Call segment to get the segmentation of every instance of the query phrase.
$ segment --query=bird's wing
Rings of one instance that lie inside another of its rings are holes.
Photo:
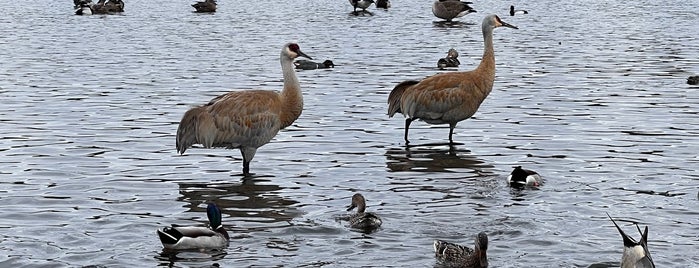
[[[203,227],[194,227],[180,226],[176,227],[174,226],[171,228],[176,230],[181,234],[186,237],[195,238],[193,237],[208,236],[215,236],[219,233],[217,233],[209,228]]]
[[[215,128],[219,133],[214,144],[224,140],[229,143],[235,136],[255,137],[253,136],[270,136],[269,130],[274,130],[270,137],[273,137],[281,124],[280,117],[282,106],[281,101],[277,93],[273,91],[255,90],[249,90],[247,91],[234,91],[218,97],[213,100],[207,108],[208,113],[212,116]]]
[[[472,82],[472,72],[463,72],[461,73],[445,73],[436,75],[426,78],[419,83],[407,89],[403,94],[401,101],[401,111],[410,117],[416,117],[424,119],[437,119],[447,113],[456,109],[467,108],[464,114],[471,115],[476,111],[482,100],[482,95],[486,94],[483,90],[479,90],[479,85]]]

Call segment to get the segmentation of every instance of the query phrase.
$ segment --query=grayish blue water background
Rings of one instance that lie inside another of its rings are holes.
[[[686,85],[686,77],[699,74],[698,1],[581,1],[475,2],[478,12],[459,19],[464,23],[440,28],[430,10],[431,1],[395,1],[389,11],[371,9],[375,16],[351,17],[348,1],[220,1],[217,14],[194,14],[188,1],[133,1],[127,1],[124,15],[74,17],[71,1],[39,1],[23,6],[0,4],[0,149],[0,267],[69,267],[91,265],[110,267],[202,267],[217,263],[224,267],[260,266],[313,267],[433,267],[432,240],[443,239],[471,246],[478,231],[488,232],[491,267],[607,267],[619,264],[623,242],[604,212],[616,217],[624,230],[638,237],[631,220],[650,227],[649,246],[658,267],[699,267],[698,187],[699,87]],[[304,52],[319,60],[332,59],[336,69],[297,72],[304,92],[305,110],[297,122],[260,149],[250,167],[257,177],[243,182],[240,177],[241,163],[239,151],[191,149],[182,157],[175,152],[175,132],[183,112],[231,89],[282,89],[279,52],[284,42],[297,41]],[[447,140],[448,128],[415,122],[411,130],[412,148],[403,146],[403,119],[386,117],[386,96],[397,82],[436,74],[435,62],[453,47],[459,51],[462,71],[478,65],[482,51],[481,20],[492,12],[521,29],[498,28],[495,32],[497,71],[494,89],[475,117],[456,126],[454,140],[463,143],[451,149],[439,144]],[[220,254],[186,253],[171,256],[164,254],[154,230],[170,224],[205,225],[205,201],[221,205],[233,237],[230,247]],[[354,191],[365,194],[369,209],[384,217],[383,229],[368,235],[348,230],[345,222],[337,221]],[[547,181],[539,190],[511,191],[503,181],[515,164],[539,171]],[[527,16],[505,16],[511,3],[531,11]]]

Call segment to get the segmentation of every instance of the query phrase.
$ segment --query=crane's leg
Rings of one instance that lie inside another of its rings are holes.
[[[253,159],[256,152],[257,148],[251,147],[240,147],[240,149],[243,159],[243,174],[244,176],[248,176],[250,175],[249,168],[250,163],[252,159]]]
[[[449,127],[450,125],[449,138],[449,143],[452,144],[453,144],[453,138],[452,140],[453,131],[456,125],[457,124],[450,124]]]
[[[416,120],[412,118],[407,118],[405,124],[405,128],[404,139],[407,145],[409,142],[408,137],[409,127],[412,121]]]

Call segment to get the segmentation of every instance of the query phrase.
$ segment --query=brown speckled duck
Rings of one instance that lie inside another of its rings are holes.
[[[440,240],[435,240],[434,243],[435,256],[440,263],[447,267],[479,268],[487,268],[488,264],[486,251],[488,246],[488,238],[486,232],[480,232],[475,239],[475,244],[473,249],[460,245]]]
[[[381,226],[382,222],[379,216],[373,213],[369,212],[365,212],[366,202],[362,194],[357,193],[353,195],[351,205],[348,207],[347,212],[357,207],[357,213],[350,216],[349,219],[350,226],[351,228],[367,230],[375,229]]]

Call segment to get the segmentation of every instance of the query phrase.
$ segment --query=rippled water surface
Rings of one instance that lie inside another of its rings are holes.
[[[488,252],[491,267],[613,267],[619,263],[623,241],[604,212],[616,217],[624,230],[639,238],[632,221],[649,227],[649,246],[657,267],[699,267],[698,187],[699,87],[686,85],[686,77],[699,74],[698,1],[653,2],[579,1],[573,4],[554,1],[514,3],[530,12],[524,16],[506,16],[510,1],[475,2],[477,12],[449,25],[435,23],[430,1],[396,0],[388,11],[370,8],[374,16],[351,16],[348,1],[221,1],[216,14],[195,14],[187,1],[133,1],[127,1],[124,15],[74,17],[70,1],[35,2],[30,9],[2,4],[0,48],[0,267],[53,267],[94,265],[108,267],[200,267],[218,264],[224,267],[434,267],[432,240],[441,239],[472,246],[476,234],[484,230],[490,237]],[[177,125],[185,110],[232,89],[282,89],[278,50],[291,39],[298,42],[305,53],[319,60],[333,59],[336,69],[297,72],[305,97],[302,117],[259,150],[251,165],[254,178],[241,179],[241,157],[237,150],[193,148],[180,157],[174,148]],[[448,128],[416,122],[411,126],[411,148],[402,141],[404,119],[387,117],[387,95],[396,83],[439,73],[435,62],[453,47],[459,51],[462,71],[477,66],[483,49],[480,22],[490,12],[521,29],[495,29],[497,72],[494,89],[474,118],[459,123],[453,136],[458,145],[446,146]],[[205,225],[205,202],[217,202],[233,237],[229,248],[222,252],[164,253],[154,230],[170,224]],[[370,235],[351,230],[340,219],[354,192],[364,193],[370,210],[384,217],[384,226]],[[541,188],[513,191],[503,182],[515,164],[539,171],[547,181]]]

